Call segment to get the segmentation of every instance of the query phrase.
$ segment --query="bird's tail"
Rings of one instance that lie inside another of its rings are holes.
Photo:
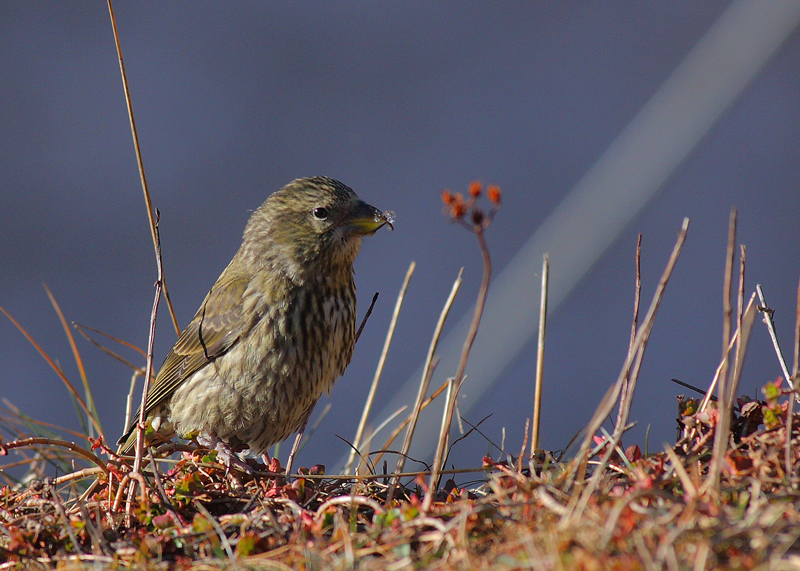
[[[136,434],[137,424],[133,423],[131,427],[120,438],[117,442],[118,447],[117,454],[120,455],[130,455],[133,451],[136,441]]]

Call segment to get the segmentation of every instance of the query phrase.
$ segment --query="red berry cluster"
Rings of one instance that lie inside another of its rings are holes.
[[[457,221],[476,231],[486,229],[500,206],[501,200],[500,188],[494,184],[487,187],[486,193],[491,204],[491,209],[487,213],[475,203],[483,192],[483,185],[479,181],[475,181],[470,184],[467,199],[459,192],[453,193],[446,189],[442,191],[442,200],[445,206],[445,210],[452,220]],[[471,224],[467,220],[471,220]]]

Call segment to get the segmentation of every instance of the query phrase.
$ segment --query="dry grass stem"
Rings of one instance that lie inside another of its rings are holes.
[[[712,452],[712,456],[709,465],[709,473],[704,484],[703,492],[710,491],[716,495],[720,494],[720,480],[730,440],[730,431],[726,428],[730,425],[735,396],[735,391],[740,379],[741,366],[734,366],[730,373],[730,378],[724,383],[720,382],[720,388],[725,387],[724,399],[721,392],[718,402],[719,414]],[[755,314],[754,293],[742,318],[742,330],[736,350],[735,362],[743,363],[744,358]]]
[[[658,285],[642,325],[638,330],[633,346],[626,359],[617,381],[609,390],[601,402],[587,427],[583,443],[577,455],[580,464],[585,467],[592,440],[604,420],[611,412],[618,398],[625,379],[629,378],[629,403],[631,402],[636,380],[631,374],[631,369],[635,359],[641,360],[669,279],[676,264],[685,241],[690,219],[685,218],[674,247]],[[619,424],[615,432],[615,436],[589,482],[580,495],[580,499],[574,495],[568,514],[562,518],[562,526],[567,526],[580,517],[598,484],[605,467],[625,428],[624,424]],[[628,411],[622,416],[627,419]],[[581,474],[585,468],[581,467]]]
[[[67,389],[83,411],[98,434],[102,434],[102,431],[90,409],[61,369],[57,364],[19,323],[16,319],[12,316],[0,305],[0,310],[33,346],[57,374],[64,384]]]
[[[539,445],[539,437],[543,383],[543,374],[546,332],[546,324],[548,300],[549,266],[549,256],[545,253],[543,257],[542,270],[539,327],[538,335],[536,372],[534,402],[532,421],[532,428],[530,452],[531,468],[532,470],[535,451]]]
[[[413,410],[400,425],[396,427],[390,435],[378,455],[374,461],[377,464],[383,456],[384,452],[388,450],[392,443],[397,437],[403,429],[407,427],[415,417]],[[449,381],[445,381],[441,386],[423,401],[419,411],[425,410],[441,393],[445,391],[449,384]],[[407,407],[403,407],[393,415],[393,417],[402,412]],[[431,366],[432,370],[436,368],[437,360],[435,359]],[[386,424],[386,421],[380,425]],[[377,434],[377,429],[374,434]]]
[[[484,227],[479,220],[472,226],[479,242],[483,265],[482,279],[471,323],[463,347],[454,381],[454,388],[445,404],[445,416],[443,424],[444,429],[440,435],[434,455],[432,472],[428,490],[422,508],[423,513],[429,510],[438,487],[438,473],[444,463],[449,431],[452,421],[455,403],[461,388],[470,351],[478,331],[490,283],[492,267],[488,247],[485,240]]]
[[[634,303],[630,338],[628,352],[632,351],[638,325],[638,319],[641,291],[641,255],[642,233],[637,236],[637,243],[635,257],[635,280]],[[620,402],[617,419],[615,425],[624,425],[625,421],[622,417],[624,411],[628,409],[627,403],[629,399],[628,379],[626,378],[621,389]]]
[[[685,492],[690,500],[698,495],[698,491],[682,462],[673,449],[665,444],[664,450],[683,487]]]
[[[719,381],[722,371],[728,360],[728,355],[738,341],[740,333],[740,329],[736,329],[728,344],[727,351],[720,363],[717,367],[713,378],[708,390],[705,395],[703,400],[700,405],[699,410],[703,411],[707,408],[708,404],[712,399],[715,390]]]
[[[158,242],[155,211],[152,202],[147,183],[134,115],[133,109],[122,52],[111,0],[107,0],[108,9],[119,63],[125,98],[136,156],[138,168],[144,196],[150,229],[156,257],[160,259],[160,246]],[[176,334],[176,336],[180,336],[180,330],[166,284],[163,280],[162,287]]]
[[[389,348],[392,341],[398,318],[409,283],[415,268],[415,262],[411,261],[399,293],[396,302],[388,330],[375,373],[365,404],[352,445],[351,451],[344,469],[344,473],[349,473],[352,467],[355,458],[356,452],[362,444],[361,441],[377,389],[380,378],[382,374]]]
[[[94,430],[94,426],[100,427],[99,416],[95,405],[82,359],[75,343],[75,340],[71,330],[55,298],[45,283],[44,288],[51,303],[58,316],[60,322],[68,340],[84,389],[86,403],[92,417],[91,419],[87,418],[89,436],[96,436]],[[103,432],[99,432],[98,436]]]
[[[800,370],[800,280],[798,283],[795,332],[793,366],[793,373],[792,375],[795,382],[793,386],[794,390],[799,390],[796,384],[798,379],[798,373]]]
[[[728,347],[731,339],[731,317],[732,311],[731,300],[736,237],[737,217],[736,207],[731,209],[729,220],[729,226],[723,285],[723,332],[722,361],[718,384],[718,403],[721,408],[721,415],[724,413],[728,387],[729,353]],[[711,463],[706,485],[708,489],[719,491],[720,461]],[[727,448],[727,434],[724,430],[715,432],[714,450],[718,452]],[[737,338],[737,347],[741,344],[742,332]]]
[[[396,474],[402,472],[417,422],[432,374],[434,357],[444,324],[451,308],[456,295],[462,282],[463,267],[453,284],[451,291],[439,316],[427,354],[420,384],[414,407],[398,461],[395,470]],[[392,501],[398,481],[396,477],[390,488],[387,503]]]
[[[144,374],[144,369],[134,364],[117,353],[101,344],[89,335],[86,330],[97,333],[124,345],[132,347],[133,346],[114,337],[97,330],[84,325],[77,324],[74,320],[71,324],[81,335],[84,339],[112,358],[118,361],[139,374]],[[136,347],[135,350],[145,357],[144,351]]]

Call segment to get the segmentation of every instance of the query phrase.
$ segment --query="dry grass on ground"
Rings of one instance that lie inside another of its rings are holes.
[[[699,414],[697,401],[683,402],[685,435],[673,449],[645,458],[636,447],[613,453],[592,495],[585,496],[592,464],[550,462],[530,473],[527,464],[513,466],[484,459],[486,472],[474,486],[458,487],[448,479],[427,512],[421,511],[426,478],[409,476],[391,504],[384,504],[390,478],[354,479],[329,478],[306,469],[290,483],[257,465],[258,474],[226,473],[211,457],[185,452],[176,464],[162,470],[160,482],[149,472],[147,490],[137,499],[127,524],[124,505],[113,508],[114,487],[104,475],[29,481],[24,486],[0,487],[0,569],[77,568],[111,567],[145,569],[179,568],[218,569],[396,569],[413,568],[446,569],[752,569],[769,562],[771,570],[800,565],[800,514],[796,481],[800,455],[796,442],[791,448],[792,473],[786,472],[785,441],[786,400],[781,404],[775,399],[745,404],[746,413],[736,416],[730,435],[732,443],[717,487],[707,479],[718,415],[716,407]],[[112,483],[129,470],[128,465],[111,462]],[[38,463],[53,454],[53,448],[36,445]],[[79,500],[79,489],[96,478],[98,483],[85,498]],[[772,420],[764,427],[762,409]]]
[[[167,460],[147,452],[139,472],[130,459],[119,458],[98,438],[81,437],[91,445],[76,444],[51,436],[27,437],[36,422],[8,409],[0,419],[5,438],[0,449],[9,459],[0,472],[0,559],[0,569],[214,569],[522,569],[557,570],[800,569],[799,416],[793,412],[796,394],[781,380],[766,384],[761,402],[735,397],[748,339],[757,310],[771,327],[770,309],[745,300],[741,278],[736,312],[727,304],[725,338],[731,341],[704,399],[680,399],[678,412],[683,431],[675,446],[645,457],[636,446],[621,448],[642,357],[659,304],[686,235],[686,221],[643,321],[638,323],[639,280],[629,352],[619,377],[597,408],[576,451],[563,460],[536,449],[533,458],[524,445],[518,458],[482,459],[482,469],[455,475],[441,470],[443,456],[427,472],[416,474],[325,475],[323,466],[301,469],[288,481],[279,463],[251,464],[254,473],[227,472],[210,452],[171,443]],[[451,216],[479,235],[485,273],[473,324],[476,331],[491,270],[482,234],[489,222],[474,214],[475,200],[444,194]],[[736,219],[732,212],[725,281],[727,291],[732,291]],[[472,329],[453,386],[458,387],[469,352]],[[612,435],[600,428],[616,407],[617,417]],[[413,435],[414,418],[425,405],[420,397],[410,418],[407,442]],[[798,379],[798,340],[792,374],[783,362],[786,379]],[[25,478],[14,481],[9,475],[14,469],[27,468]],[[451,399],[445,408],[444,427],[450,427]],[[439,448],[445,452],[448,430],[443,430]],[[46,477],[57,465],[60,478]],[[472,484],[455,484],[472,477]]]

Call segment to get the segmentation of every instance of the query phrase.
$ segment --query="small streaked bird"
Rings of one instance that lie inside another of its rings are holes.
[[[245,229],[241,246],[167,356],[149,390],[145,414],[154,431],[166,438],[195,435],[202,446],[217,450],[220,461],[242,465],[236,454],[264,455],[271,446],[304,429],[314,406],[324,391],[329,391],[348,365],[354,349],[357,318],[353,263],[365,235],[371,235],[384,225],[392,226],[393,215],[366,204],[347,186],[329,177],[297,178],[271,196],[252,214]],[[139,411],[118,443],[120,454],[129,454],[135,447]]]

